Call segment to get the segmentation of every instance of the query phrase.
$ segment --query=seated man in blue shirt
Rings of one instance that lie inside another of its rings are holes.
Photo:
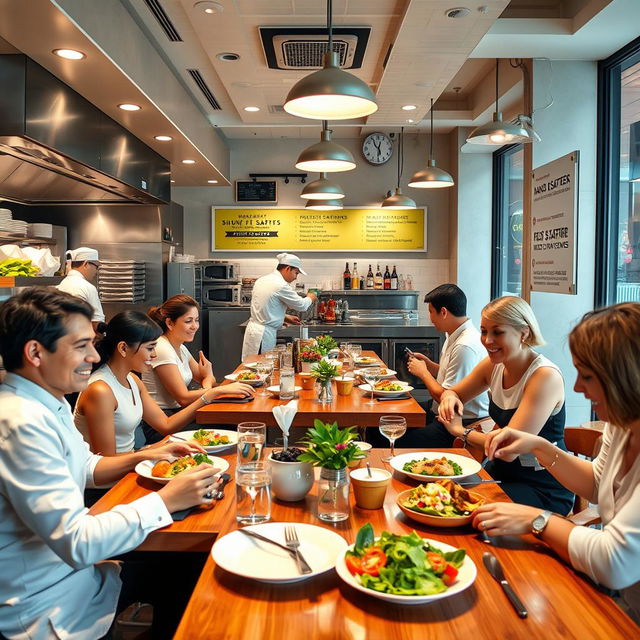
[[[5,302],[0,309],[0,355],[8,372],[0,390],[0,632],[9,639],[51,638],[96,639],[108,633],[117,609],[121,586],[119,563],[102,561],[137,548],[149,533],[172,522],[171,512],[211,501],[205,496],[214,482],[214,468],[206,464],[183,474],[161,488],[133,502],[92,517],[84,506],[83,493],[86,486],[107,485],[118,480],[144,459],[160,459],[192,452],[192,448],[178,442],[110,458],[92,454],[75,426],[65,394],[81,391],[86,385],[93,365],[99,359],[93,345],[92,309],[85,301],[52,288],[33,287]]]

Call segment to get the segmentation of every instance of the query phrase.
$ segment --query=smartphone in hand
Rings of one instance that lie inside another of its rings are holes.
[[[407,357],[413,357],[414,355],[414,354],[411,350],[406,347],[404,347],[404,352]]]

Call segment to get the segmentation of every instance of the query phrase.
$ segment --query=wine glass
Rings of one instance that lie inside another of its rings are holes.
[[[358,344],[349,343],[348,350],[352,360],[354,371],[356,368],[356,359],[361,355],[362,351],[362,346]]]
[[[265,354],[265,358],[269,366],[269,385],[274,385],[274,372],[276,368],[276,364],[279,360],[278,352],[271,350],[273,351],[269,351]]]
[[[260,394],[262,396],[269,396],[269,392],[267,390],[268,385],[267,380],[270,375],[272,371],[272,361],[265,358],[257,363],[256,367],[256,371],[263,381],[263,388]]]
[[[371,392],[371,396],[370,400],[366,404],[372,405],[375,404],[374,399],[374,390],[375,384],[379,381],[381,373],[380,369],[377,367],[366,367],[363,371],[363,376],[366,382],[370,387]]]
[[[406,425],[406,421],[404,417],[393,415],[389,415],[385,416],[381,416],[379,423],[379,432],[390,441],[390,456],[382,458],[383,461],[388,462],[395,456],[395,452],[394,448],[395,440],[405,434],[407,426]]]

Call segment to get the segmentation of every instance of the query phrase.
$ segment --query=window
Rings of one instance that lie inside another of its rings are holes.
[[[522,283],[523,200],[523,175],[524,153],[522,145],[511,145],[500,149],[493,154],[493,180],[492,279],[491,294],[492,298],[508,295],[520,296]]]

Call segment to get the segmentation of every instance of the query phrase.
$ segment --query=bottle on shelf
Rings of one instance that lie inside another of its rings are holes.
[[[366,279],[366,288],[369,289],[373,289],[374,287],[374,275],[372,269],[372,265],[370,264]]]
[[[383,277],[382,273],[380,269],[380,265],[378,263],[377,268],[377,270],[374,279],[374,289],[383,289]]]
[[[354,290],[358,290],[360,287],[360,281],[361,279],[358,273],[357,267],[357,263],[355,262],[354,261],[353,270],[351,276],[351,289]]]
[[[398,290],[399,286],[399,282],[398,275],[396,270],[396,266],[394,264],[393,269],[393,270],[391,274],[390,284],[390,288],[393,290]]]
[[[345,270],[343,273],[343,289],[346,290],[350,290],[352,286],[352,280],[351,273],[349,269],[349,264],[347,261],[346,265]]]
[[[400,274],[399,277],[398,284],[398,288],[401,290],[405,290],[406,288],[405,280],[403,274]]]
[[[383,287],[386,291],[387,290],[391,289],[391,275],[387,264],[386,267],[384,274],[383,281]]]

